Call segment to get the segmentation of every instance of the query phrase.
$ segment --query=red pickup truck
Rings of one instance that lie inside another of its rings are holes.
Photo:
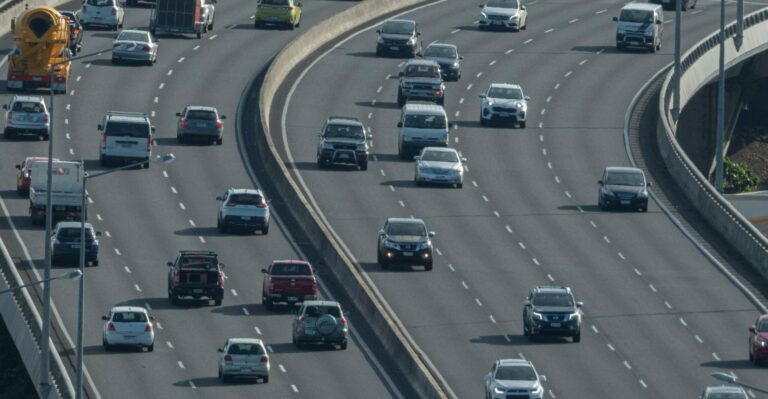
[[[262,269],[264,276],[262,298],[262,302],[267,309],[271,309],[275,303],[284,302],[291,305],[308,300],[313,300],[317,299],[318,286],[314,270],[309,262],[293,260],[274,260],[267,269]]]

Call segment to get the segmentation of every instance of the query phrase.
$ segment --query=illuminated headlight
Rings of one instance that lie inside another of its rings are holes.
[[[458,61],[455,61],[451,66],[452,69],[458,69],[460,65]]]
[[[537,383],[533,391],[534,394],[539,394],[543,393],[543,388],[541,384]]]
[[[535,320],[542,320],[543,318],[543,317],[540,313],[536,312],[533,312],[532,314],[532,318]]]
[[[416,42],[416,38],[412,36],[411,38],[410,36],[409,43],[411,44],[415,44]]]
[[[644,198],[648,196],[648,192],[645,190],[643,191],[642,191],[638,193],[638,197],[643,198]]]
[[[323,141],[323,146],[322,144],[323,149],[327,149],[332,150],[334,148],[332,143],[324,142]]]
[[[757,338],[756,336],[756,341],[754,341],[762,347],[764,347],[768,346],[768,341],[758,336]]]
[[[514,21],[518,19],[519,17],[516,13],[515,15],[511,15],[509,18],[510,21]]]
[[[487,19],[488,17],[486,16],[488,15],[483,12],[481,12],[481,18],[483,19]]]
[[[498,386],[494,386],[493,390],[494,394],[498,395],[503,394],[505,393],[505,389],[502,388]]]

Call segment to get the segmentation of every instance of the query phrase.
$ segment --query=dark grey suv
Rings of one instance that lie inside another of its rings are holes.
[[[391,264],[423,265],[426,271],[432,270],[433,264],[433,247],[430,239],[436,233],[428,231],[423,219],[397,218],[392,217],[387,219],[383,228],[379,231],[378,242],[377,262],[383,269],[387,269]]]
[[[434,61],[438,63],[444,80],[449,81],[458,81],[461,76],[461,67],[464,57],[458,54],[458,50],[456,45],[444,43],[432,43],[425,48],[422,58]]]
[[[421,42],[418,37],[422,33],[418,31],[416,22],[411,20],[394,19],[385,22],[381,28],[377,30],[378,35],[376,51],[376,56],[380,57],[387,54],[405,54],[412,58],[421,53]]]
[[[334,301],[312,300],[303,303],[296,317],[293,322],[293,327],[292,340],[293,344],[300,348],[306,344],[317,344],[338,345],[341,350],[347,349],[349,327],[344,313],[339,303]]]
[[[538,335],[564,336],[572,338],[573,342],[580,342],[581,336],[582,302],[576,302],[570,288],[558,286],[539,286],[534,288],[524,301],[523,317],[524,329],[524,335],[532,342]]]
[[[404,67],[403,71],[399,73],[400,79],[397,96],[398,106],[403,107],[407,101],[414,100],[420,100],[434,102],[440,105],[444,105],[446,88],[442,76],[440,67],[438,63],[432,60],[420,60],[409,60]]]
[[[320,169],[331,164],[349,164],[358,166],[362,170],[367,170],[369,153],[371,145],[372,136],[369,132],[357,118],[337,116],[332,116],[327,119],[322,130],[319,134],[320,138],[317,149],[317,164]]]
[[[223,131],[224,129],[222,120],[227,118],[225,115],[221,115],[216,108],[207,106],[198,106],[188,105],[183,111],[175,114],[179,117],[177,127],[177,141],[181,143],[189,139],[197,139],[210,142],[221,145],[223,141]]]

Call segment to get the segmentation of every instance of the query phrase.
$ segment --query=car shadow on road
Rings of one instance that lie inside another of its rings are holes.
[[[5,200],[12,200],[16,199],[21,200],[28,201],[28,195],[19,195],[16,189],[11,189],[7,190],[0,190],[0,197],[1,197]]]
[[[267,316],[283,316],[283,313],[267,310],[264,306],[260,304],[250,304],[230,305],[215,307],[211,309],[211,313],[219,314],[229,316],[249,316],[247,317],[256,316],[260,317]],[[248,314],[245,314],[244,309],[248,311]]]
[[[101,59],[97,59],[90,62],[92,65],[99,66],[108,66],[118,68],[133,68],[150,67],[146,63],[142,62],[137,62],[123,61],[116,63],[112,63],[111,58],[103,59],[102,57]]]
[[[156,146],[186,146],[191,144],[183,143],[179,143],[177,139],[174,137],[162,137],[160,138],[155,138],[154,142]]]
[[[114,32],[110,31],[108,32],[100,32],[91,34],[90,37],[107,38],[116,38],[118,34],[118,32]]]
[[[329,165],[323,168],[318,167],[316,162],[301,161],[297,162],[294,162],[288,165],[293,167],[298,170],[319,170],[333,172],[348,172],[357,170],[357,166],[351,165],[337,164]]]
[[[326,352],[329,351],[334,351],[338,350],[336,345],[328,344],[307,344],[302,346],[302,348],[297,348],[294,344],[289,342],[283,343],[271,343],[270,345],[275,353],[296,353],[322,351]]]
[[[602,212],[597,205],[591,204],[588,205],[566,205],[558,206],[557,209],[562,210],[568,211],[589,212]]]
[[[358,106],[369,107],[387,109],[401,109],[401,107],[395,102],[378,101],[374,103],[370,101],[359,101],[354,104]],[[393,121],[393,127],[396,125]]]
[[[9,217],[10,221],[12,221],[14,225],[17,230],[42,230],[46,229],[44,224],[36,225],[31,222],[30,216],[26,215],[14,215]],[[55,221],[52,225],[55,226]]]
[[[491,345],[516,346],[527,345],[534,345],[545,344],[549,345],[554,344],[563,344],[571,342],[569,338],[559,337],[538,337],[533,341],[529,341],[528,338],[522,335],[512,334],[508,334],[506,335],[495,335],[474,337],[469,340],[472,343],[479,343]]]
[[[234,30],[257,30],[261,29],[258,27],[254,27],[253,23],[244,23],[239,24],[235,24],[232,28],[229,29]]]
[[[182,236],[203,236],[205,237],[222,235],[215,226],[210,227],[191,227],[175,231],[174,234]]]
[[[571,51],[580,52],[591,53],[595,53],[602,50],[604,54],[605,53],[617,53],[615,46],[599,45],[591,45],[583,46],[585,45],[575,46],[571,47]]]
[[[210,377],[200,377],[178,381],[172,384],[177,387],[182,387],[189,388],[193,383],[196,389],[197,388],[221,387],[224,384],[214,375]],[[227,385],[232,384],[236,385],[242,383],[252,383],[251,380],[245,379],[236,379],[234,383],[228,382]],[[216,371],[214,368],[214,372]]]
[[[375,153],[378,162],[392,162],[409,163],[413,162],[413,158],[407,159],[402,159],[398,154],[390,153]]]
[[[397,188],[403,188],[405,187],[410,188],[414,188],[418,187],[413,180],[388,180],[380,183],[380,185],[386,186],[390,186],[390,185]]]
[[[419,265],[393,264],[388,265],[388,269],[384,269],[376,262],[359,262],[360,266],[368,273],[385,273],[400,272],[398,273],[407,272],[418,272],[425,271],[424,267]]]
[[[140,298],[132,299],[119,303],[114,306],[128,306],[147,307],[148,304],[151,309],[150,313],[155,310],[173,310],[185,307],[183,304],[182,306],[173,305],[169,299],[165,297],[151,297],[149,298]],[[190,307],[192,306],[185,306]]]
[[[744,358],[745,359],[724,360],[703,362],[699,364],[703,367],[708,367],[713,368],[733,370],[744,369],[752,369],[757,367],[751,363],[748,359]]]
[[[377,56],[375,52],[371,51],[362,51],[358,52],[350,52],[345,54],[349,56],[368,58],[377,58]]]
[[[102,345],[89,345],[83,347],[83,352],[84,356],[97,355],[108,355],[118,353],[138,353],[145,352],[145,349],[143,347],[135,346],[112,346],[109,351],[105,350]]]

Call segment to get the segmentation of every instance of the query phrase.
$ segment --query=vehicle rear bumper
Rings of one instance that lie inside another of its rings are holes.
[[[120,155],[114,155],[102,154],[101,158],[104,162],[113,163],[122,163],[126,164],[144,162],[149,162],[149,157],[145,156],[137,156],[139,157]]]
[[[106,340],[108,345],[125,346],[151,346],[154,342],[154,335],[143,332],[137,332],[133,338],[127,338],[122,334],[114,332],[108,332],[106,335]]]
[[[49,126],[25,126],[19,125],[15,126],[10,124],[5,127],[5,134],[27,135],[48,136],[49,134]]]
[[[307,335],[305,334],[296,336],[296,342],[304,344],[310,343],[319,344],[342,344],[347,342],[347,333],[341,334],[338,333],[327,336],[324,336],[319,334],[315,335]]]
[[[149,52],[117,51],[112,51],[112,60],[133,61],[148,61],[152,60],[153,56],[153,52]]]
[[[315,294],[290,294],[282,293],[276,294],[267,294],[267,298],[274,302],[299,303],[306,301],[313,300],[317,300],[318,296]]]
[[[239,367],[235,366],[223,367],[222,372],[228,377],[269,377],[270,371],[268,367],[261,365],[250,368]]]
[[[259,229],[265,227],[268,223],[268,219],[262,216],[251,216],[249,220],[245,219],[241,216],[225,216],[222,223],[228,228],[243,229]]]
[[[172,290],[172,295],[179,297],[191,297],[197,299],[203,298],[218,299],[223,299],[224,293],[224,289],[219,287],[213,288],[185,287],[177,287]]]

